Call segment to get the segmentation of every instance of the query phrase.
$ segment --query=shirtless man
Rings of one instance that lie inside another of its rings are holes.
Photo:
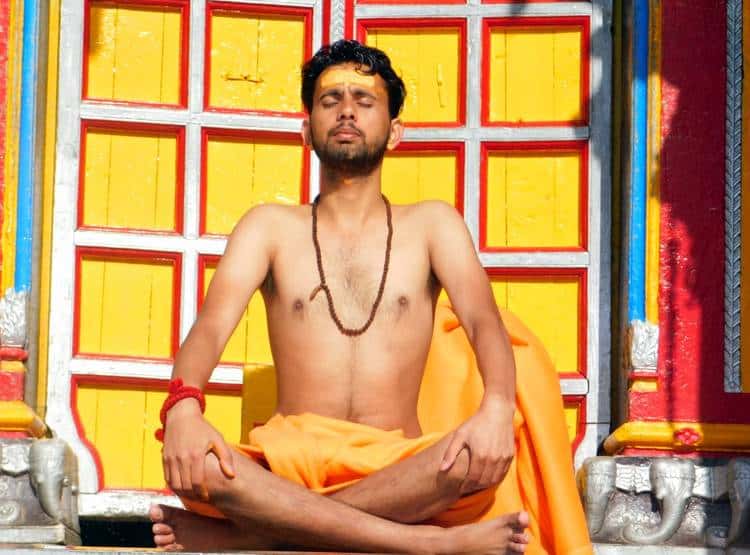
[[[434,201],[391,207],[381,193],[381,168],[384,152],[397,146],[404,130],[399,115],[406,90],[383,53],[348,40],[321,49],[304,67],[302,94],[308,115],[301,130],[305,145],[313,148],[322,162],[321,194],[314,206],[259,205],[248,211],[233,230],[196,321],[176,357],[173,375],[187,385],[204,388],[252,294],[260,287],[266,305],[271,345],[278,379],[278,414],[287,415],[311,413],[389,430],[402,429],[408,439],[422,435],[417,416],[417,398],[432,335],[435,306],[441,287],[445,288],[474,349],[485,386],[484,400],[475,415],[435,444],[332,495],[323,496],[273,474],[252,459],[229,449],[221,434],[204,419],[196,398],[183,399],[166,413],[163,459],[166,482],[184,499],[207,499],[228,519],[214,519],[161,505],[150,508],[156,545],[174,550],[271,549],[281,544],[318,549],[382,552],[437,553],[489,553],[524,552],[528,515],[519,512],[481,523],[445,528],[423,524],[467,494],[497,485],[503,479],[514,453],[512,422],[515,399],[515,369],[511,348],[486,277],[462,217],[450,205]]]

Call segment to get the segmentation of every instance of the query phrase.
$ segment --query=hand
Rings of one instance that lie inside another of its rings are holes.
[[[468,493],[494,486],[501,482],[508,470],[515,453],[515,445],[512,419],[515,406],[504,401],[490,400],[485,399],[477,412],[455,431],[444,455],[440,470],[445,471],[451,467],[462,449],[469,449],[469,467],[461,494]]]
[[[213,452],[218,459],[222,471],[227,478],[231,479],[235,476],[231,452],[220,433],[204,418],[197,401],[189,398],[179,402],[167,413],[162,454],[163,468],[166,481],[172,490],[179,495],[189,498],[208,500],[208,492],[204,482],[205,472],[205,460],[208,453]]]

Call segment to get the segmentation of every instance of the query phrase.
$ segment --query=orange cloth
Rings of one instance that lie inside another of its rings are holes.
[[[267,424],[250,431],[249,444],[237,446],[241,451],[266,464],[275,473],[324,494],[334,492],[385,466],[395,463],[428,447],[466,420],[478,409],[483,393],[482,382],[470,342],[449,305],[441,304],[436,309],[435,326],[418,405],[419,418],[425,435],[414,439],[405,438],[400,430],[388,431],[311,414],[271,418]],[[487,490],[466,497],[434,520],[438,524],[450,525],[488,519],[502,514],[524,510],[529,514],[531,541],[526,554],[580,555],[593,553],[574,477],[572,457],[557,374],[541,342],[512,313],[501,311],[504,324],[511,338],[517,369],[517,407],[513,421],[516,443],[516,456],[504,480],[495,491]],[[183,500],[188,508],[208,515],[219,516],[215,508],[205,504]]]
[[[502,319],[511,339],[516,363],[516,411],[513,422],[516,441],[516,455],[506,476],[496,492],[494,506],[481,520],[524,509],[529,514],[532,540],[526,554],[580,555],[593,553],[582,507],[576,485],[570,443],[565,422],[558,375],[540,340],[512,313],[501,309]],[[419,419],[425,434],[446,432],[456,428],[477,410],[483,394],[483,386],[471,345],[449,304],[440,304],[437,308],[432,343],[421,388],[419,402]]]

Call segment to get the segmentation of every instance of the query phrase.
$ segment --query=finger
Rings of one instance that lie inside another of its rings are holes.
[[[180,479],[183,495],[189,496],[192,489],[191,470],[190,459],[183,457],[182,459],[178,459],[178,463],[180,474]]]
[[[465,442],[463,438],[455,433],[453,438],[449,444],[444,454],[440,467],[440,471],[446,471],[453,465],[459,453],[464,447]]]
[[[193,494],[199,499],[206,501],[208,500],[208,493],[206,489],[204,481],[205,473],[205,455],[200,454],[193,457],[191,466],[192,488]]]
[[[180,479],[180,474],[178,464],[176,460],[172,459],[169,464],[170,468],[170,480],[169,484],[171,489],[176,493],[182,490],[182,487]]]
[[[164,455],[162,458],[163,472],[166,485],[170,483],[170,466],[168,461],[166,457]]]
[[[222,439],[209,443],[209,452],[213,452],[218,458],[221,470],[227,477],[231,479],[235,477],[235,473],[232,454]]]

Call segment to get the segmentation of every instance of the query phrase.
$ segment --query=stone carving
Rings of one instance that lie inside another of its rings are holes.
[[[632,457],[596,457],[585,461],[579,472],[578,481],[585,506],[590,533],[594,541],[608,543],[650,545],[700,546],[730,548],[750,546],[750,459],[717,460]]]
[[[693,486],[695,482],[695,470],[691,461],[675,459],[659,459],[652,462],[650,472],[652,491],[661,508],[661,522],[657,528],[650,530],[643,530],[634,523],[629,524],[623,531],[624,538],[631,543],[642,544],[657,544],[665,542],[672,537],[680,525],[688,502],[692,496]]]
[[[49,516],[73,529],[79,529],[77,513],[77,469],[76,460],[67,444],[61,438],[35,441],[31,446],[29,452],[30,480],[33,488],[43,509]]]
[[[732,508],[732,516],[729,529],[727,536],[727,541],[730,545],[740,539],[742,534],[747,531],[750,524],[750,459],[735,459],[731,461],[728,466],[728,495],[730,504]]]
[[[584,462],[582,471],[579,475],[579,484],[583,495],[589,533],[593,537],[598,533],[604,521],[608,504],[611,496],[615,492],[616,464],[615,459],[611,457],[592,457]]]
[[[3,346],[23,348],[26,340],[26,309],[27,293],[24,291],[18,293],[8,288],[4,297],[0,298],[0,345]]]
[[[659,329],[657,325],[646,321],[634,320],[631,324],[629,331],[630,356],[630,369],[640,371],[649,371],[656,372],[657,365]]]
[[[18,443],[11,443],[9,444],[0,445],[0,471],[11,476],[18,476],[28,471],[29,466],[28,455],[28,449],[26,445]]]
[[[80,544],[80,528],[78,518],[77,464],[72,450],[61,439],[1,439],[0,444],[0,543],[57,543]]]

